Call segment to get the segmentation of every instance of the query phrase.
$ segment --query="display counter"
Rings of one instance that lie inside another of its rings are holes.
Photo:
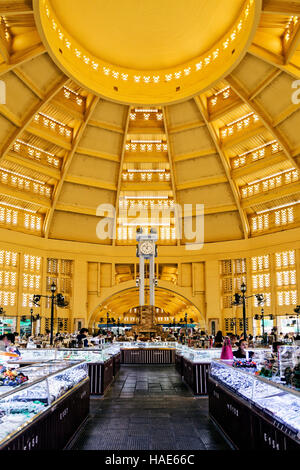
[[[284,385],[281,381],[279,376],[269,379],[255,374],[255,369],[243,369],[232,366],[233,361],[212,361],[209,376],[209,412],[211,417],[222,430],[234,447],[242,450],[251,449],[296,450],[300,450],[300,390]]]
[[[43,364],[38,364],[18,369],[29,378],[28,382],[14,387],[0,387],[0,450],[24,450],[63,449],[89,414],[89,382],[87,364],[83,362],[53,361]]]
[[[57,360],[72,361],[77,360],[86,362],[90,379],[90,394],[103,395],[109,386],[110,386],[118,372],[120,367],[121,352],[118,346],[109,346],[103,349],[81,348],[77,349],[27,349],[21,350],[21,355],[19,359],[10,361],[10,365],[16,365],[33,364],[39,362],[46,362],[53,359]]]
[[[194,395],[207,395],[207,383],[209,370],[211,361],[220,357],[221,352],[221,348],[195,350],[185,346],[181,347],[183,348],[177,350],[175,360],[176,368],[184,380],[190,387]]]

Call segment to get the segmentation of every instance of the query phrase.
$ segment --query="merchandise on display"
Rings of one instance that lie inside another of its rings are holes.
[[[88,376],[86,362],[81,362],[52,361],[44,364],[39,364],[18,369],[18,371],[29,377],[29,381],[24,384],[13,388],[9,386],[10,390],[5,386],[5,393],[0,393],[0,446],[4,445],[5,441],[20,431],[31,423],[33,419],[49,408],[58,399]]]
[[[215,380],[239,396],[245,399],[251,404],[278,421],[284,425],[300,438],[300,393],[278,382],[277,378],[266,379],[255,374],[253,369],[241,369],[232,367],[231,361],[213,361],[211,364],[210,376]]]

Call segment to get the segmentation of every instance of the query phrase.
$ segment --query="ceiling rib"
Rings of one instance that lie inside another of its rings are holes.
[[[171,178],[171,182],[175,208],[174,217],[175,215],[176,236],[177,240],[176,241],[178,247],[180,243],[179,233],[180,234],[179,228],[180,226],[179,221],[179,217],[177,203],[176,180],[176,175],[174,167],[174,159],[172,155],[172,148],[169,136],[169,125],[168,127],[169,119],[167,106],[162,109],[163,113],[163,119],[164,127],[168,148],[168,157],[170,169]]]
[[[242,84],[235,78],[231,74],[225,78],[227,82],[232,88],[241,98],[260,118],[266,127],[271,133],[275,139],[279,142],[282,147],[285,154],[289,160],[292,165],[300,168],[299,165],[293,157],[291,151],[291,150],[283,137],[279,132],[273,125],[268,118],[262,108],[255,99],[250,100]]]
[[[18,0],[8,1],[6,0],[5,4],[0,6],[0,16],[8,16],[23,15],[32,14],[33,12],[32,0]]]
[[[35,114],[41,111],[46,104],[61,90],[61,88],[69,82],[68,78],[64,76],[59,82],[53,86],[51,90],[47,93],[46,97],[37,104],[30,113],[25,119],[20,127],[14,132],[13,136],[9,139],[7,143],[4,147],[2,153],[0,157],[0,161],[4,159],[9,152],[15,140],[21,137],[23,133],[28,127],[33,119]]]
[[[245,239],[248,239],[250,233],[250,229],[248,219],[241,206],[239,194],[238,190],[231,176],[229,165],[226,157],[220,144],[214,128],[212,124],[208,120],[207,113],[201,100],[200,96],[193,98],[203,118],[207,125],[208,130],[219,154],[221,161],[229,183],[232,191],[233,195],[240,217],[242,225],[244,235]]]
[[[35,58],[45,53],[46,51],[44,44],[40,44],[28,50],[27,50],[21,54],[20,53],[16,53],[10,56],[9,61],[9,63],[5,63],[0,65],[0,76],[11,71],[18,66]]]
[[[64,181],[66,177],[74,156],[84,132],[93,113],[99,101],[100,97],[94,97],[87,111],[76,136],[73,141],[71,150],[66,159],[62,170],[61,177],[56,187],[51,209],[49,210],[44,222],[43,232],[45,238],[48,238],[51,224],[55,210],[62,188]]]
[[[113,236],[112,245],[115,246],[116,244],[116,236],[117,222],[119,211],[119,200],[121,187],[122,177],[123,168],[125,156],[126,144],[127,135],[130,121],[130,106],[128,106],[128,107],[125,126],[124,131],[124,135],[122,145],[119,170],[117,186],[116,200],[115,205],[115,212],[113,224]]]

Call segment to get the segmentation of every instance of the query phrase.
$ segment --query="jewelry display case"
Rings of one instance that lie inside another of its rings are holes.
[[[278,352],[279,370],[281,379],[286,379],[287,369],[290,369],[292,372],[300,363],[300,346],[283,345],[278,348]]]
[[[89,384],[87,364],[83,362],[54,361],[18,369],[30,379],[25,383],[15,387],[0,387],[0,450],[63,449],[81,424],[88,415],[89,409]],[[67,420],[67,415],[75,415]],[[81,403],[77,404],[80,396]]]
[[[77,360],[86,362],[90,379],[90,394],[103,395],[116,376],[120,368],[120,363],[121,355],[119,345],[108,345],[107,347],[98,349],[90,348],[58,349],[27,349],[21,350],[21,354],[20,358],[10,362],[13,364],[33,364],[37,362],[46,362],[50,360],[59,360],[70,361]]]
[[[209,410],[211,416],[235,446],[240,449],[270,449],[283,450],[300,448],[300,392],[283,384],[279,377],[267,378],[257,375],[254,369],[242,369],[232,366],[233,361],[212,361],[210,370],[209,383]]]
[[[191,388],[195,396],[196,395],[207,395],[207,386],[208,374],[211,361],[220,357],[221,353],[221,348],[203,349],[198,350],[190,348],[186,346],[182,346],[176,350],[175,363],[176,369]]]

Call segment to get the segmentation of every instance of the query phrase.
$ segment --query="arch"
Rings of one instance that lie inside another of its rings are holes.
[[[161,308],[165,308],[165,311],[168,312],[170,317],[183,316],[183,311],[188,311],[189,316],[196,319],[196,323],[200,323],[204,326],[206,322],[205,316],[204,316],[199,302],[190,299],[183,290],[185,290],[177,286],[171,286],[168,282],[167,285],[161,285],[156,288],[156,297],[155,306]],[[109,311],[115,318],[122,317],[131,308],[138,307],[138,288],[131,282],[125,282],[126,286],[115,286],[109,294],[102,297],[99,301],[96,307],[93,308],[88,318],[88,325],[91,329],[100,315],[100,313]],[[118,306],[118,299],[123,298],[120,302],[120,306]],[[173,309],[171,311],[171,305]]]

